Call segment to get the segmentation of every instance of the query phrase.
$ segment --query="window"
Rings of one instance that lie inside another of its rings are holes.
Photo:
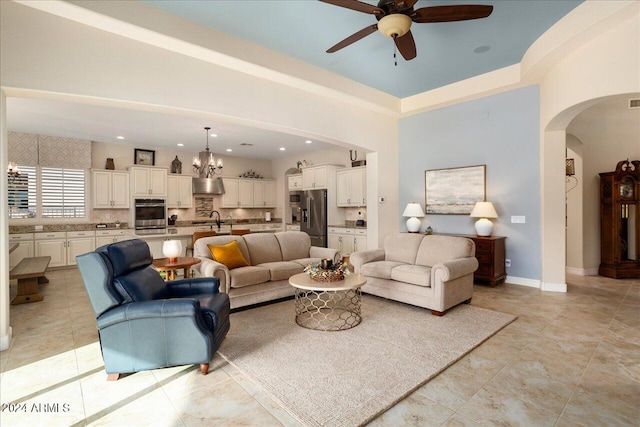
[[[14,179],[8,176],[8,191],[9,213],[9,218],[35,218],[37,214],[36,187],[36,168],[27,166],[19,166],[20,174]]]
[[[85,170],[71,169],[49,168],[41,167],[41,183],[42,218],[84,218],[86,213],[85,202]]]
[[[20,174],[12,183],[9,179],[9,217],[13,219],[24,218],[49,219],[66,218],[86,218],[87,212],[85,191],[86,187],[86,172],[82,169],[71,169],[44,167],[37,167],[19,166]]]

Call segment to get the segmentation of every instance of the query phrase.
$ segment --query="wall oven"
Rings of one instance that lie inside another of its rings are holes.
[[[167,213],[165,201],[164,199],[135,199],[135,226],[136,234],[164,234],[166,230],[167,218]]]

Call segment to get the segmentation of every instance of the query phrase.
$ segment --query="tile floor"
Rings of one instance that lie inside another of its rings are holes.
[[[615,280],[598,277],[568,276],[569,293],[545,293],[535,289],[507,284],[494,288],[476,286],[472,304],[516,315],[520,318],[372,422],[371,426],[476,426],[481,425],[520,426],[621,426],[640,425],[640,280]],[[0,422],[4,426],[68,426],[99,425],[122,426],[182,426],[213,425],[298,426],[297,422],[218,356],[214,357],[213,368],[207,376],[200,375],[194,366],[187,366],[136,373],[115,382],[106,382],[92,312],[77,269],[51,271],[49,285],[40,285],[45,301],[11,307],[11,321],[14,337],[10,349],[0,353],[0,396],[2,407]]]

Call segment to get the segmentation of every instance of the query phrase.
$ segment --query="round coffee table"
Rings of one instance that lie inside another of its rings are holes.
[[[366,277],[358,274],[347,275],[344,280],[333,282],[322,282],[313,280],[307,273],[301,273],[290,277],[289,283],[296,288],[295,293],[296,324],[309,329],[327,331],[337,331],[350,329],[360,324],[362,319],[361,308],[361,288],[366,282]]]
[[[175,270],[184,269],[184,278],[191,278],[191,271],[190,267],[194,265],[198,264],[202,261],[200,259],[191,257],[179,257],[176,261],[170,262],[169,258],[159,258],[153,260],[153,265],[157,270],[162,271],[166,271],[167,280],[175,280]]]

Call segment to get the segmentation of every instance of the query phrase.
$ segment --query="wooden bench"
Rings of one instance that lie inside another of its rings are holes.
[[[44,298],[39,292],[38,285],[42,283],[49,283],[49,281],[45,276],[45,272],[51,260],[51,256],[44,256],[40,257],[30,257],[22,259],[10,272],[10,279],[17,279],[18,293],[11,303],[13,305],[42,301]]]

